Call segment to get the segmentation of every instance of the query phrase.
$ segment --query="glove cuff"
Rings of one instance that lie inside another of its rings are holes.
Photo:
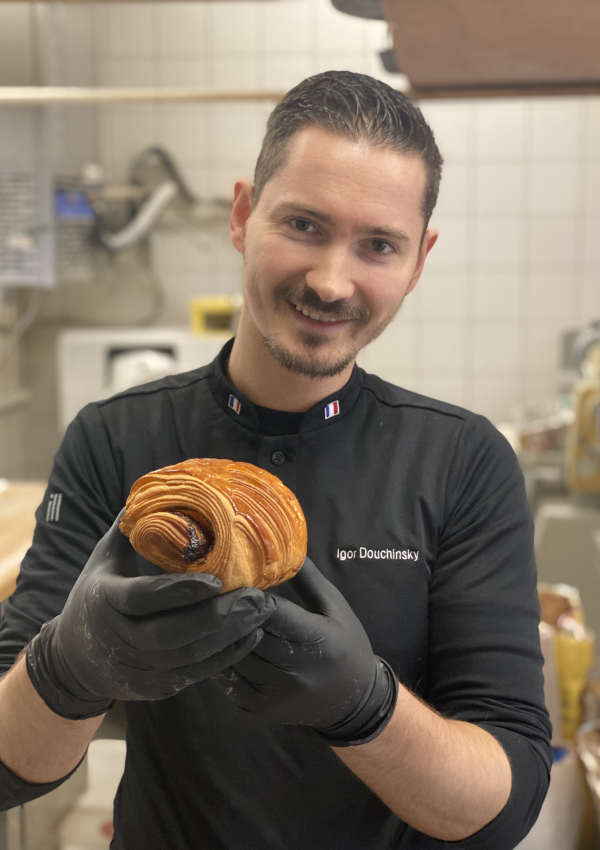
[[[397,701],[399,686],[395,673],[386,661],[376,656],[377,662],[377,670],[373,686],[370,692],[361,702],[352,714],[342,722],[326,729],[314,729],[330,746],[341,747],[357,746],[371,741],[378,737],[388,724],[394,712]]]
[[[66,719],[81,720],[100,716],[112,707],[114,699],[98,699],[91,695],[82,693],[75,695],[70,691],[67,682],[71,685],[72,689],[82,691],[72,679],[52,650],[55,624],[58,617],[42,626],[40,633],[33,638],[26,650],[26,666],[29,678],[35,690],[49,709],[56,714]]]

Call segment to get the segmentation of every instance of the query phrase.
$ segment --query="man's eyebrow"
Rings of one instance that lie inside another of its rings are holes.
[[[405,232],[379,226],[373,226],[366,229],[368,233],[374,236],[399,240],[400,241],[409,240],[409,236]]]
[[[275,207],[274,212],[276,214],[288,213],[303,214],[329,224],[332,224],[332,218],[327,214],[315,208],[298,203],[286,202],[282,202]]]
[[[299,215],[305,215],[328,224],[334,223],[332,217],[322,211],[312,207],[297,203],[283,202],[275,207],[274,211],[275,215],[287,213],[293,213]],[[364,227],[364,232],[369,235],[376,237],[387,238],[402,241],[410,239],[405,232],[382,226],[374,225]]]

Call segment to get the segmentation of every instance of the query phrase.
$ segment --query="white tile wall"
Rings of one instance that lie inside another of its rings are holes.
[[[475,149],[475,121],[476,115],[475,108],[471,102],[463,101],[455,102],[432,102],[420,104],[423,114],[430,123],[433,129],[437,143],[447,163],[454,161],[466,161],[471,156]]]
[[[436,322],[424,321],[420,330],[421,336],[421,367],[424,375],[432,376],[438,374],[447,376],[451,373],[460,373],[465,370],[466,362],[466,328],[464,322],[456,322],[444,321]]]
[[[109,5],[99,9],[101,17],[102,35],[100,48],[103,53],[115,56],[153,55],[157,28],[157,14],[153,12],[143,5],[131,4],[121,4],[117,6]]]
[[[444,179],[440,189],[436,210],[436,217],[447,216],[452,217],[458,214],[465,215],[470,207],[473,187],[472,178],[468,164],[450,161],[444,166]]]
[[[469,184],[475,187],[475,209],[481,213],[519,213],[523,206],[524,166],[521,161],[488,161],[484,160],[475,167],[463,165]]]
[[[550,367],[558,365],[559,350],[558,335],[563,324],[559,319],[543,321],[536,320],[532,321],[527,328],[527,336],[525,354],[525,361],[528,373],[537,374],[544,372],[551,373]]]
[[[539,158],[530,165],[530,189],[529,206],[532,212],[538,212],[573,213],[577,208],[579,192],[579,165],[576,159],[566,160],[552,158],[548,160]]]
[[[309,58],[314,49],[314,22],[310,6],[301,0],[290,0],[290,2],[278,2],[272,3],[262,9],[263,29],[262,48],[267,56],[284,56],[292,52],[298,59],[303,55]]]
[[[469,250],[477,266],[485,268],[505,269],[518,266],[522,258],[522,248],[524,240],[523,226],[520,217],[503,213],[496,216],[485,216],[481,214],[467,222],[467,238]]]
[[[532,119],[531,124],[530,157],[577,157],[581,143],[581,127],[584,108],[583,102],[579,99],[573,99],[568,101],[558,98],[550,98],[531,103]]]
[[[466,375],[463,373],[445,374],[434,373],[432,374],[425,374],[419,382],[418,387],[418,391],[428,396],[457,405],[464,407],[467,406],[466,381]]]
[[[514,374],[518,371],[520,358],[520,339],[518,323],[504,321],[500,322],[482,321],[473,327],[473,367],[477,376],[484,375],[505,376],[509,374]]]
[[[482,320],[496,320],[511,319],[516,320],[520,317],[522,308],[522,275],[518,267],[508,271],[486,270],[481,270],[475,275],[472,297],[469,305],[475,322]]]
[[[100,147],[104,167],[108,180],[127,180],[130,163],[146,148],[159,140],[154,107],[143,105],[110,105],[102,108],[99,124],[101,140]]]
[[[386,379],[500,419],[508,418],[515,402],[555,391],[559,332],[600,316],[600,98],[547,98],[421,103],[447,163],[434,222],[441,232],[421,280],[383,336],[361,355],[361,363]],[[390,43],[385,23],[344,17],[325,0],[278,0],[274,3],[232,0],[225,2],[176,2],[97,5],[99,81],[109,85],[151,85],[254,89],[287,89],[312,73],[335,68],[371,73],[394,85],[398,78],[383,71],[375,54]],[[132,159],[151,143],[163,144],[172,152],[193,188],[198,194],[231,196],[234,181],[241,176],[251,177],[271,105],[247,104],[106,107],[102,111],[100,149],[110,178],[125,179]],[[154,243],[155,262],[166,291],[163,321],[186,322],[186,299],[199,292],[240,291],[241,259],[229,243],[226,224],[213,227],[198,247],[175,235],[162,234]]]
[[[476,127],[475,136],[478,156],[478,160],[513,160],[520,161],[526,148],[525,137],[525,118],[528,111],[527,101],[521,100],[499,100],[495,99],[488,102],[482,101],[478,103],[476,113]]]
[[[423,315],[424,317],[438,321],[464,320],[467,311],[468,295],[468,280],[463,270],[457,271],[444,270],[436,274],[429,274],[429,269],[419,283]]]
[[[457,215],[443,215],[434,213],[431,224],[439,231],[439,239],[427,258],[428,270],[436,269],[441,270],[453,268],[463,270],[468,262],[470,249],[469,240],[469,222],[465,217]]]
[[[543,271],[536,268],[527,274],[525,287],[526,295],[526,302],[525,309],[527,318],[534,322],[540,319],[559,319],[568,320],[575,317],[576,280],[572,266],[567,266],[564,270],[548,269]]]
[[[583,229],[583,260],[586,270],[600,272],[600,216],[596,215],[576,223]]]
[[[584,156],[590,157],[598,159],[600,155],[600,99],[595,98],[587,102],[583,112],[583,129],[582,152]]]
[[[478,376],[473,379],[469,388],[466,407],[484,414],[493,421],[503,421],[506,417],[506,410],[511,411],[518,391],[517,375],[513,374],[505,376],[496,375]],[[537,397],[537,383],[533,389]]]
[[[582,278],[582,302],[580,314],[586,316],[600,316],[600,265],[595,270],[584,274]]]
[[[385,380],[404,386],[415,379],[415,371],[418,358],[418,348],[417,333],[414,326],[397,317],[380,337],[361,353],[361,365],[369,371],[375,371]]]
[[[158,49],[162,58],[171,58],[179,56],[203,59],[211,45],[211,40],[209,36],[208,7],[203,3],[172,2],[158,7],[154,19],[158,41]]]
[[[199,110],[180,108],[172,106],[164,110],[164,119],[161,130],[160,137],[162,143],[177,161],[186,163],[186,173],[189,168],[204,165],[210,166],[214,155],[212,135],[205,119],[206,110]]]
[[[582,173],[582,178],[584,197],[584,209],[588,212],[600,213],[600,159],[583,163]]]
[[[543,268],[549,270],[558,266],[565,267],[570,269],[576,261],[576,240],[579,223],[575,217],[566,215],[552,216],[538,214],[529,218],[528,225],[529,236],[526,240],[526,255],[527,261],[531,266]]]
[[[174,56],[160,57],[158,70],[159,84],[165,87],[197,88],[202,89],[209,86],[209,64],[205,59],[198,57],[188,57],[174,53]]]
[[[154,84],[158,69],[150,57],[126,56],[116,56],[107,61],[101,62],[99,68],[99,84],[105,86],[117,86],[148,87]]]
[[[212,54],[217,57],[239,53],[246,54],[252,59],[261,47],[259,40],[259,19],[260,11],[257,3],[232,0],[226,3],[211,3],[207,4],[208,23],[210,30],[211,43],[209,49]]]

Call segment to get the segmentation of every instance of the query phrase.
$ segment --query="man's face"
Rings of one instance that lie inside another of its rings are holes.
[[[251,186],[245,182],[237,183],[232,218],[232,241],[244,257],[245,319],[258,331],[267,349],[282,366],[296,373],[319,379],[336,375],[353,362],[358,352],[381,333],[397,312],[405,295],[417,284],[426,255],[438,236],[432,231],[423,234],[422,200],[426,184],[426,169],[420,157],[345,139],[313,125],[298,132],[289,142],[285,164],[264,187],[258,202],[250,213]]]

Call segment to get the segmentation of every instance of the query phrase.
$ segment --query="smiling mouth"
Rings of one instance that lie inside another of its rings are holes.
[[[349,320],[331,317],[314,311],[311,311],[306,308],[299,305],[292,301],[289,301],[290,306],[300,313],[314,321],[321,322],[325,324],[341,324]]]

